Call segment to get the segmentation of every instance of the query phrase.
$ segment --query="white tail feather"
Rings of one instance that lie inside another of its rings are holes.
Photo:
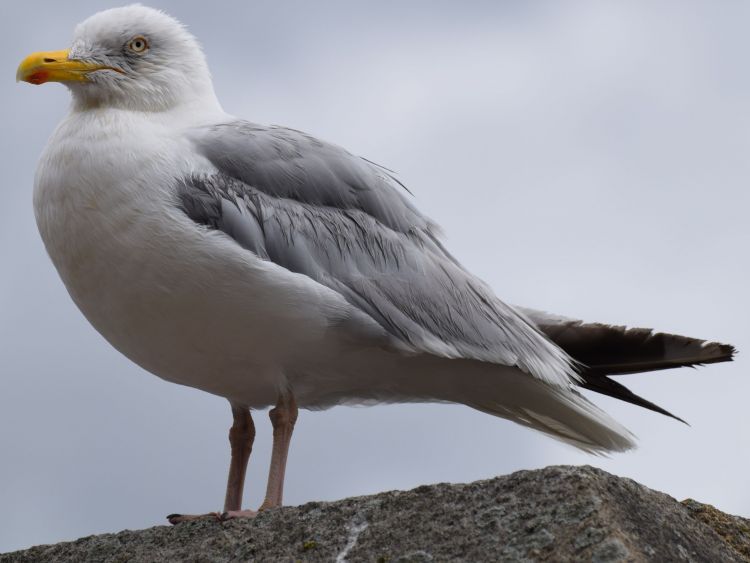
[[[524,389],[516,389],[520,393],[512,393],[514,399],[510,402],[508,393],[501,390],[494,396],[485,389],[474,400],[468,399],[465,404],[483,412],[511,420],[544,433],[558,440],[565,442],[589,453],[598,454],[625,451],[635,447],[635,437],[625,428],[596,406],[574,390],[563,390],[530,381],[528,385],[523,385]]]

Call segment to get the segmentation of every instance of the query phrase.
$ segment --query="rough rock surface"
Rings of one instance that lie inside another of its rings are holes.
[[[595,468],[562,466],[522,472],[470,484],[422,486],[407,492],[390,492],[327,503],[318,502],[268,511],[254,519],[222,523],[210,520],[82,538],[76,541],[0,555],[0,563],[49,561],[144,562],[168,561],[211,562],[244,561],[372,561],[395,563],[441,561],[591,561],[600,563],[622,561],[668,561],[717,562],[748,561],[750,550],[750,521],[723,514],[712,507],[692,501],[680,502],[628,479],[616,477]]]

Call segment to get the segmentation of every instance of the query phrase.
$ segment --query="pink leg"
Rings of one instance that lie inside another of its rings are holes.
[[[249,409],[232,404],[233,424],[229,431],[229,439],[231,451],[231,458],[224,507],[224,512],[240,510],[247,466],[255,436],[255,427]],[[209,513],[202,515],[189,515],[171,514],[166,518],[173,524],[207,517],[219,519],[223,518],[217,513]]]
[[[234,420],[229,432],[229,438],[231,450],[231,459],[224,507],[224,511],[239,510],[241,506],[247,466],[255,436],[255,427],[249,409],[232,405],[232,411]]]
[[[298,411],[295,400],[291,395],[280,397],[275,408],[268,413],[273,426],[273,446],[266,496],[258,511],[281,506],[282,502],[285,471],[289,447],[294,426],[297,419]],[[229,510],[222,515],[223,519],[254,516],[256,512],[251,510],[235,511]]]
[[[282,502],[284,479],[289,447],[298,414],[297,406],[294,397],[290,396],[280,398],[276,407],[268,413],[273,426],[273,447],[266,496],[259,510],[281,506]]]

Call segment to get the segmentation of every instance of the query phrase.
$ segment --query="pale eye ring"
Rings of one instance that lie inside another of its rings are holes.
[[[147,51],[149,47],[147,39],[141,35],[134,37],[129,41],[127,45],[128,49],[137,54],[142,54]]]

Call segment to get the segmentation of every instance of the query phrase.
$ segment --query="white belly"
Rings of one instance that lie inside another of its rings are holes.
[[[88,118],[69,118],[56,132],[40,162],[35,191],[35,209],[39,228],[48,251],[73,300],[96,329],[116,348],[141,366],[164,379],[191,386],[257,407],[275,403],[279,390],[288,385],[287,368],[320,361],[335,354],[330,326],[347,314],[348,307],[343,298],[303,276],[296,275],[255,257],[220,233],[201,229],[181,212],[172,198],[174,172],[196,172],[194,160],[183,158],[191,150],[153,123],[124,123],[122,128],[96,128],[86,127],[87,136],[83,138],[80,120]],[[148,147],[131,143],[126,132],[137,127],[141,128],[138,139],[149,139]]]

